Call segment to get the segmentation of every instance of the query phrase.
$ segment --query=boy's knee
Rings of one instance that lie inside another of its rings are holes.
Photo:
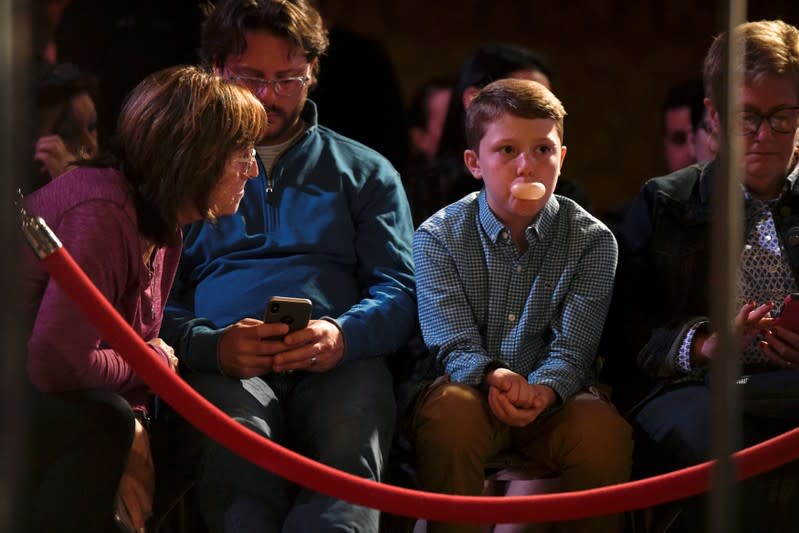
[[[485,438],[488,433],[487,429],[491,423],[486,403],[480,391],[470,386],[457,383],[446,383],[436,387],[424,397],[413,422],[417,441],[437,442],[442,446],[455,446],[473,442]]]
[[[621,417],[613,406],[607,401],[595,398],[575,399],[568,421],[563,428],[566,434],[564,441],[572,456],[577,455],[577,460],[587,467],[604,472],[611,476],[627,478],[631,469],[633,445],[631,426]]]

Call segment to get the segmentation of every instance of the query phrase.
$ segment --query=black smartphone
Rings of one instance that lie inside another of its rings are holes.
[[[264,323],[286,323],[289,327],[289,332],[296,331],[307,327],[311,316],[312,307],[312,303],[309,299],[288,297],[274,296],[267,303],[264,316]]]

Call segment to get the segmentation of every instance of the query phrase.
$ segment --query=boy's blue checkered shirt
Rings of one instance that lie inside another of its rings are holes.
[[[477,385],[482,382],[486,365],[492,361],[502,361],[515,372],[528,377],[528,383],[549,385],[564,400],[593,382],[596,351],[611,298],[618,253],[616,241],[608,228],[571,200],[553,195],[526,231],[529,249],[520,256],[510,237],[510,233],[489,209],[484,191],[472,194],[444,208],[420,225],[414,236],[414,254],[420,324],[425,342],[438,359],[439,371],[449,373],[454,381]]]

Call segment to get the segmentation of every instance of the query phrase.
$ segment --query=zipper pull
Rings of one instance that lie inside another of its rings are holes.
[[[266,187],[265,191],[266,197],[266,202],[271,204],[271,195],[273,191],[273,181],[271,173],[268,173],[265,175],[266,179]]]

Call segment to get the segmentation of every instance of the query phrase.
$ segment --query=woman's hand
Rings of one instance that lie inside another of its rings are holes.
[[[759,305],[754,302],[748,302],[742,306],[732,322],[732,334],[738,339],[741,346],[745,346],[752,342],[757,333],[767,327],[771,320],[770,313],[774,304],[770,302]],[[691,351],[691,362],[693,366],[698,368],[707,364],[716,357],[716,353],[718,349],[718,333],[697,333],[694,338]]]
[[[134,420],[136,425],[132,446],[129,453],[127,464],[119,483],[116,514],[118,519],[134,531],[143,531],[147,520],[151,516],[155,486],[155,475],[150,446],[149,435],[138,419]]]
[[[39,138],[36,143],[35,148],[34,159],[42,164],[42,170],[49,174],[50,179],[55,179],[71,168],[70,163],[79,158],[69,151],[61,138],[57,135],[47,135]]]
[[[773,364],[780,368],[791,369],[799,367],[799,334],[783,327],[773,327],[767,331],[759,345],[763,354],[766,355]]]
[[[160,338],[155,338],[148,341],[147,340],[147,344],[158,348],[166,354],[168,358],[170,368],[174,371],[177,372],[179,364],[179,360],[174,353],[174,349],[168,344]]]

